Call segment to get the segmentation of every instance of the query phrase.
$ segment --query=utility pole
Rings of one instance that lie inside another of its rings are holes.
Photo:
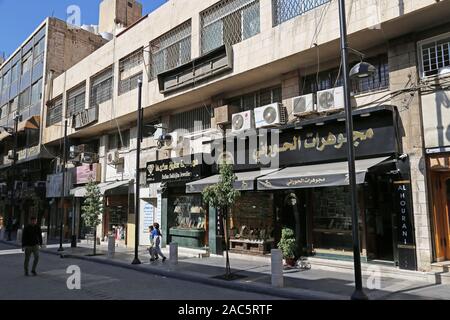
[[[64,130],[63,151],[63,157],[62,178],[62,188],[61,207],[60,228],[60,245],[58,251],[59,252],[60,252],[64,251],[63,244],[63,229],[64,223],[63,225],[64,216],[65,194],[66,190],[65,189],[65,180],[66,164],[67,158],[66,160],[67,151],[66,153],[67,141],[67,135],[68,121],[66,118],[65,123]]]
[[[358,197],[357,192],[355,162],[355,152],[353,142],[353,119],[351,103],[350,88],[350,75],[348,61],[348,54],[347,31],[345,5],[345,0],[339,0],[339,12],[341,39],[340,43],[342,59],[344,83],[345,112],[346,118],[347,150],[349,173],[350,191],[350,195],[352,215],[353,256],[354,262],[355,290],[352,296],[352,300],[366,300],[368,299],[363,290],[362,285],[361,260],[360,255],[359,230],[359,217],[357,205],[357,201]]]
[[[141,264],[138,256],[139,242],[139,234],[140,228],[139,224],[140,206],[140,160],[141,144],[143,136],[142,133],[143,109],[142,108],[142,81],[140,78],[138,81],[138,104],[137,127],[138,130],[137,135],[136,164],[135,191],[135,254],[134,259],[132,265]]]

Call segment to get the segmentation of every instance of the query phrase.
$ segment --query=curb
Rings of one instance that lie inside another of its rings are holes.
[[[195,274],[183,272],[176,272],[168,270],[163,270],[146,266],[138,266],[119,261],[109,260],[101,258],[91,257],[69,254],[65,254],[62,258],[76,259],[114,266],[122,268],[136,271],[148,274],[156,275],[174,279],[197,283],[240,291],[262,294],[285,299],[306,300],[346,300],[350,299],[344,296],[303,289],[291,288],[287,288],[281,289],[269,286],[252,283],[247,284],[203,277]],[[55,251],[42,248],[41,252],[58,256],[62,255]],[[16,247],[21,247],[18,245],[0,240],[0,243]]]

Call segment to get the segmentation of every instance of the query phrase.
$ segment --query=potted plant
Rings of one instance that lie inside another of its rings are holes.
[[[296,252],[296,241],[294,233],[295,232],[291,229],[287,228],[283,228],[280,242],[278,244],[278,248],[282,251],[286,264],[290,266],[295,266],[296,258],[295,260]]]

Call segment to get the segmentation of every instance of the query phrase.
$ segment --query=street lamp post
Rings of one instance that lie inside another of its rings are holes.
[[[138,81],[138,105],[137,128],[138,132],[137,133],[136,163],[135,192],[135,251],[134,260],[132,261],[132,265],[141,264],[138,256],[139,242],[139,226],[140,204],[140,160],[141,144],[143,136],[142,131],[143,112],[142,107],[142,81],[140,78]]]
[[[339,9],[340,27],[341,39],[340,43],[344,78],[344,91],[346,122],[346,131],[348,143],[347,144],[350,190],[352,217],[353,252],[354,264],[355,290],[351,298],[354,300],[367,300],[368,298],[363,290],[362,283],[361,262],[359,236],[359,227],[357,205],[357,190],[355,166],[355,152],[353,142],[353,120],[350,96],[350,77],[348,61],[348,49],[345,4],[345,0],[339,0]]]
[[[17,134],[18,128],[18,123],[21,119],[21,117],[18,112],[14,115],[14,142],[13,151],[12,174],[11,195],[11,201],[12,199],[11,208],[11,221],[13,221],[15,214],[14,189],[14,183],[16,176],[16,169],[17,155],[18,133]],[[8,237],[8,241],[11,241],[10,235],[11,235],[9,232]]]
[[[66,160],[67,151],[66,153],[67,141],[67,134],[68,122],[69,121],[65,120],[64,132],[63,149],[63,157],[62,178],[62,189],[61,206],[61,210],[60,231],[60,245],[58,251],[59,252],[60,252],[64,251],[63,244],[63,228],[65,197],[65,181],[66,163],[67,158]]]

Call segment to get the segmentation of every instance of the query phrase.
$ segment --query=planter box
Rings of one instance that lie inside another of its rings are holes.
[[[171,237],[171,243],[178,243],[179,247],[200,248],[204,247],[204,243],[205,231],[204,229],[188,229],[172,228],[169,230],[169,234]]]

